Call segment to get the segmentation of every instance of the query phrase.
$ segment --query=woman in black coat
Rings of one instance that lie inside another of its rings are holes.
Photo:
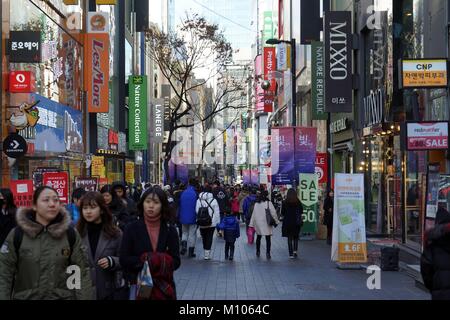
[[[133,219],[127,209],[127,203],[123,199],[119,198],[113,190],[113,186],[109,185],[106,185],[101,188],[101,191],[100,191],[104,198],[106,204],[108,208],[113,216],[113,221],[115,225],[119,227],[123,231],[126,225],[132,221]]]
[[[120,263],[128,280],[132,285],[136,285],[138,273],[142,270],[145,260],[149,262],[150,270],[153,281],[153,288],[151,292],[150,300],[176,300],[175,283],[173,277],[173,272],[179,268],[181,261],[180,261],[179,238],[176,228],[170,223],[173,219],[166,194],[161,188],[149,188],[143,194],[137,206],[140,219],[126,226],[123,236],[120,254]]]
[[[450,214],[444,207],[440,207],[436,215],[435,226],[434,228],[427,232],[424,241],[425,247],[421,259],[421,273],[426,287],[431,293],[433,300],[450,300]]]
[[[282,204],[281,210],[281,214],[283,218],[282,231],[282,236],[288,238],[288,246],[289,254],[291,259],[297,258],[298,245],[299,237],[303,221],[302,217],[303,211],[302,205],[294,189],[289,189],[287,193],[287,198]]]
[[[333,220],[334,200],[334,191],[330,189],[327,193],[326,200],[325,198],[323,210],[324,208],[323,224],[326,225],[327,229],[327,244],[331,245],[332,243]]]
[[[13,195],[10,189],[2,188],[0,191],[0,248],[4,241],[10,232],[16,225],[15,217],[17,209],[16,204],[15,206]]]

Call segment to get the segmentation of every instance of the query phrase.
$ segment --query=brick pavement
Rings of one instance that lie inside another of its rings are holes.
[[[338,270],[335,264],[330,261],[330,248],[323,240],[309,241],[299,241],[299,257],[296,261],[288,258],[287,239],[281,237],[281,227],[276,228],[272,241],[272,259],[268,261],[265,256],[265,238],[262,239],[261,250],[261,258],[257,258],[255,254],[255,244],[249,246],[246,241],[245,225],[241,224],[241,236],[236,243],[234,261],[224,261],[224,240],[215,236],[211,253],[212,259],[208,261],[203,261],[203,251],[201,237],[197,237],[196,248],[197,257],[193,259],[183,257],[180,269],[175,272],[175,279],[177,286],[178,300],[297,300],[319,299],[332,300],[339,299],[360,300],[375,300],[379,299],[388,300],[428,300],[430,295],[415,286],[414,280],[402,272],[381,272],[381,290],[368,290],[366,284],[368,276],[364,270]]]

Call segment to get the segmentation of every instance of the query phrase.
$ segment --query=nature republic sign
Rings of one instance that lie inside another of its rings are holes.
[[[130,132],[129,137],[129,146],[130,150],[147,150],[147,80],[146,76],[130,76],[129,81],[129,128]]]

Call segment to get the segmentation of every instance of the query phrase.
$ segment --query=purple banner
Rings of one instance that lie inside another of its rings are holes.
[[[253,169],[250,171],[251,177],[251,184],[258,185],[259,185],[259,174],[258,169]]]
[[[187,166],[188,165],[182,164],[184,165],[177,165],[176,167],[177,177],[183,184],[187,185],[189,180],[189,175],[188,177],[189,170]]]
[[[251,180],[250,171],[251,170],[245,169],[242,170],[242,176],[244,186],[246,184],[251,184]]]
[[[298,179],[299,173],[315,173],[316,148],[317,140],[317,128],[296,127],[295,130],[295,178]]]
[[[284,185],[291,184],[295,178],[294,161],[294,128],[274,128],[272,131],[272,185]]]

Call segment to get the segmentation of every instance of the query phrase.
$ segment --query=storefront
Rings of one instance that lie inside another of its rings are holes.
[[[3,1],[3,40],[7,47],[3,52],[2,61],[8,62],[4,65],[4,74],[8,73],[10,77],[9,86],[4,88],[1,110],[2,118],[2,141],[8,134],[17,133],[26,140],[28,149],[27,154],[15,160],[3,156],[2,184],[7,186],[11,180],[36,178],[37,173],[47,168],[59,171],[68,171],[71,184],[75,177],[85,174],[85,164],[82,102],[82,46],[76,30],[66,31],[64,17],[74,12],[83,13],[80,5],[65,5],[63,1],[52,1],[50,5],[44,1],[13,0],[15,1]],[[17,86],[15,80],[25,80],[26,86]]]
[[[332,149],[331,157],[332,169],[332,176],[333,178],[335,173],[355,173],[354,162],[354,136],[352,128],[352,120],[350,119],[351,115],[345,116],[341,114],[337,114],[335,119],[330,122],[331,143]]]

